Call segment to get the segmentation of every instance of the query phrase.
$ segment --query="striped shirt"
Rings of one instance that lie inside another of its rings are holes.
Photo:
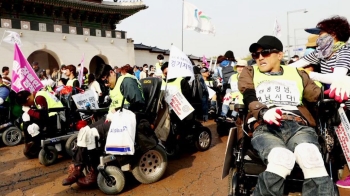
[[[345,45],[341,48],[331,56],[331,58],[326,60],[318,58],[318,54],[317,51],[315,51],[303,57],[303,59],[307,61],[311,64],[320,64],[321,69],[321,73],[332,73],[334,68],[339,67],[345,68],[348,69],[348,73],[349,73],[350,67],[350,48],[346,45]]]
[[[321,72],[325,74],[332,73],[334,68],[341,67],[341,68],[345,68],[348,70],[347,75],[349,75],[350,71],[350,50],[349,46],[345,45],[342,47],[331,56],[332,57],[326,60],[318,58],[318,55],[317,50],[303,57],[303,59],[307,61],[311,64],[320,64]],[[347,101],[346,104],[347,108],[350,108],[350,101]],[[326,90],[331,85],[324,85]]]

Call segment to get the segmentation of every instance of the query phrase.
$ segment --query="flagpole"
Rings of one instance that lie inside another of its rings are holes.
[[[182,28],[181,26],[182,32],[182,52],[183,50],[183,42],[184,44],[183,40],[183,36],[184,30],[183,31],[184,17],[184,0],[181,1],[183,1],[182,6]]]

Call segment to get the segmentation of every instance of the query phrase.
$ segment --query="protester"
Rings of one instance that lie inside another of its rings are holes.
[[[89,74],[88,79],[88,86],[89,90],[91,90],[94,94],[95,98],[97,101],[98,102],[100,96],[102,96],[102,92],[100,86],[100,84],[96,81],[95,76],[94,74]]]
[[[9,96],[10,92],[10,87],[9,87],[11,83],[10,81],[12,81],[7,77],[2,77],[0,74],[0,108],[3,108],[3,105],[5,105],[5,102]]]
[[[233,101],[237,104],[243,104],[243,95],[239,92],[238,85],[238,80],[241,73],[244,67],[248,66],[247,61],[245,60],[239,60],[233,69],[233,70],[238,73],[232,75],[229,80],[230,88],[227,92],[224,98],[224,100],[222,106],[221,114],[219,118],[219,119],[224,120],[229,122],[233,122],[234,120],[233,118],[237,117],[237,113],[233,113],[233,117],[227,115],[229,108],[230,103]]]
[[[143,65],[143,70],[140,74],[140,79],[147,78],[148,76],[147,72],[148,74],[148,65],[146,64]]]
[[[59,73],[57,68],[55,68],[57,67],[53,68],[53,71],[51,75],[51,79],[56,82],[58,81],[59,77]]]
[[[160,55],[157,55],[157,63],[155,65],[155,76],[157,77],[161,77],[163,76],[161,68],[164,62],[164,56],[162,54],[158,54]]]
[[[38,77],[39,77],[39,75],[41,71],[39,65],[39,63],[35,61],[35,62],[32,63],[32,67]]]
[[[44,118],[44,114],[38,111],[32,109],[29,107],[35,106],[36,109],[41,109],[60,108],[64,106],[59,99],[53,95],[46,91],[39,91],[31,93],[25,90],[17,93],[16,98],[17,103],[22,106],[22,109],[24,112],[22,119],[24,122],[23,126],[23,130],[25,142],[24,155],[30,152],[32,148],[40,148],[41,143],[42,135],[40,131],[45,127],[47,128],[47,131],[51,131],[57,129],[57,115],[60,115],[56,112],[52,112],[48,113],[48,119]]]
[[[121,68],[122,76],[118,78],[111,66],[103,64],[97,72],[98,78],[105,78],[111,89],[110,94],[112,101],[111,105],[109,107],[109,112],[107,116],[96,122],[91,125],[85,127],[80,130],[78,136],[78,146],[73,158],[73,163],[69,166],[68,177],[63,180],[62,185],[66,186],[78,182],[82,186],[88,187],[96,184],[97,178],[97,166],[99,162],[99,158],[100,154],[95,151],[96,145],[95,147],[94,136],[105,139],[107,138],[108,133],[112,118],[112,114],[122,106],[123,99],[125,98],[124,107],[134,112],[142,110],[144,106],[144,100],[141,87],[136,77],[129,74],[129,67],[132,73],[133,70],[130,66],[125,66]],[[88,144],[83,138],[84,134],[93,136],[90,140],[94,142]],[[86,167],[88,168],[88,172],[85,177],[82,171]]]
[[[140,80],[140,71],[136,65],[135,65],[133,69],[135,77],[139,80]]]
[[[266,170],[260,174],[253,195],[283,195],[285,178],[291,173],[296,161],[303,172],[305,178],[302,189],[303,195],[333,195],[333,183],[328,174],[324,164],[322,156],[319,149],[318,137],[316,131],[311,127],[317,124],[310,113],[304,105],[303,100],[314,103],[318,101],[321,91],[304,71],[300,71],[290,66],[281,66],[280,62],[283,57],[283,46],[280,40],[272,36],[264,36],[254,43],[249,48],[253,58],[257,60],[257,66],[248,66],[242,70],[238,83],[238,87],[244,98],[243,102],[247,105],[251,113],[257,121],[254,125],[254,133],[251,142],[254,149],[258,151],[260,157],[267,165]],[[281,98],[270,95],[276,92],[281,93]],[[296,97],[294,100],[287,99],[288,95]],[[278,91],[278,88],[289,89],[289,90]]]
[[[325,84],[326,84],[326,90],[332,82],[339,77],[347,75],[350,69],[350,49],[346,43],[349,39],[350,35],[350,26],[346,18],[338,16],[336,16],[329,18],[325,19],[318,23],[316,28],[305,29],[306,31],[312,34],[319,35],[319,37],[317,40],[317,47],[315,51],[305,56],[298,61],[291,65],[298,68],[307,66],[311,64],[320,64],[321,69],[321,73],[309,72],[310,78]]]
[[[211,74],[208,68],[204,67],[200,70],[200,71],[202,75],[204,81],[207,86],[207,87],[216,92],[218,92],[219,88],[217,85],[217,83],[211,76]],[[217,108],[216,109],[217,103],[217,94],[215,93],[213,97],[211,97],[210,103],[210,107],[208,113],[209,114],[213,114],[215,113]]]
[[[10,67],[5,66],[2,68],[2,77],[9,77],[9,71],[10,73],[9,68]]]
[[[66,86],[77,87],[81,86],[80,85],[79,81],[78,81],[76,73],[77,73],[76,68],[74,65],[70,65],[66,66],[66,68],[65,74],[68,78],[68,81],[66,85]]]
[[[49,79],[53,79],[51,77],[51,73],[50,69],[46,69],[45,72],[46,70],[46,77]]]
[[[45,74],[48,73],[44,70],[42,70],[39,75],[39,78],[45,89],[51,92],[53,87],[54,87],[55,83],[52,79],[48,78],[49,77]]]
[[[66,69],[66,65],[62,64],[64,65],[61,65],[60,71],[59,71],[57,79],[63,78],[68,79],[68,76],[65,74],[67,70]]]

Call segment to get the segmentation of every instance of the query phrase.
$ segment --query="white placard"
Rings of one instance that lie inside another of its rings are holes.
[[[72,96],[73,99],[77,107],[77,109],[87,109],[87,105],[90,105],[90,109],[98,109],[99,107],[96,99],[95,98],[93,91],[89,90],[88,90],[83,93],[80,93]],[[80,113],[81,118],[84,120],[90,117],[90,116],[83,113]]]
[[[208,86],[207,88],[208,90],[209,95],[209,99],[213,99],[211,98],[217,93]]]
[[[194,111],[194,109],[191,105],[183,95],[182,93],[174,89],[170,90],[170,92],[167,88],[165,95],[165,100],[169,105],[169,106],[176,114],[179,118],[181,120],[182,120]]]
[[[167,80],[176,78],[181,77],[186,77],[190,76],[191,78],[190,83],[194,78],[193,66],[187,55],[180,50],[176,47],[175,46],[171,46],[170,54],[169,63],[168,67]]]

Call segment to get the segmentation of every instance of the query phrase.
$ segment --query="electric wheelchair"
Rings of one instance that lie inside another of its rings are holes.
[[[233,146],[231,159],[229,161],[230,167],[228,177],[228,196],[241,195],[251,195],[257,182],[257,178],[259,174],[266,170],[266,166],[260,158],[258,154],[251,145],[252,131],[255,121],[251,122],[246,119],[248,111],[246,106],[237,104],[234,108],[239,112],[239,116],[244,120],[245,124],[243,125],[244,137]],[[342,155],[342,151],[335,133],[335,127],[340,124],[340,119],[337,110],[340,105],[333,100],[325,99],[321,95],[320,101],[315,105],[311,107],[314,109],[313,115],[317,121],[317,126],[315,129],[319,137],[319,143],[321,147],[321,153],[323,157],[327,171],[334,182],[338,181],[338,169],[340,169],[345,161]],[[286,194],[291,191],[301,192],[301,189],[303,181],[303,174],[299,166],[296,163],[289,177],[287,175],[284,193]],[[339,195],[337,187],[334,185],[334,192],[336,196]],[[236,128],[232,128],[231,131],[235,131]]]
[[[73,154],[73,150],[76,145],[76,136],[79,129],[95,121],[93,118],[89,118],[82,120],[78,113],[73,112],[76,107],[72,99],[72,94],[65,96],[58,96],[63,105],[64,106],[59,108],[43,109],[32,109],[40,113],[40,119],[38,120],[26,122],[17,122],[16,126],[22,128],[24,132],[26,143],[30,142],[32,138],[26,129],[29,124],[35,123],[39,125],[40,131],[39,137],[35,138],[33,142],[34,142],[27,151],[24,152],[24,155],[28,158],[33,158],[38,157],[41,164],[45,166],[48,166],[53,164],[57,161],[59,152],[71,157]],[[56,118],[49,117],[49,113],[54,112],[56,113]]]
[[[141,183],[146,184],[153,183],[159,180],[165,172],[167,167],[167,156],[164,147],[158,143],[158,140],[154,132],[154,126],[152,126],[155,122],[158,110],[158,103],[161,96],[161,87],[162,81],[158,78],[146,78],[140,80],[146,105],[144,109],[140,112],[135,112],[137,125],[135,139],[135,151],[134,155],[111,155],[105,153],[105,148],[106,138],[95,138],[98,153],[102,154],[99,165],[97,169],[99,172],[97,179],[97,183],[100,190],[106,194],[118,194],[123,190],[125,183],[125,178],[123,172],[128,171],[132,172],[133,176]],[[94,110],[76,110],[80,112],[92,114],[101,113],[108,111],[104,108]],[[122,110],[125,101],[123,100],[120,110]]]

